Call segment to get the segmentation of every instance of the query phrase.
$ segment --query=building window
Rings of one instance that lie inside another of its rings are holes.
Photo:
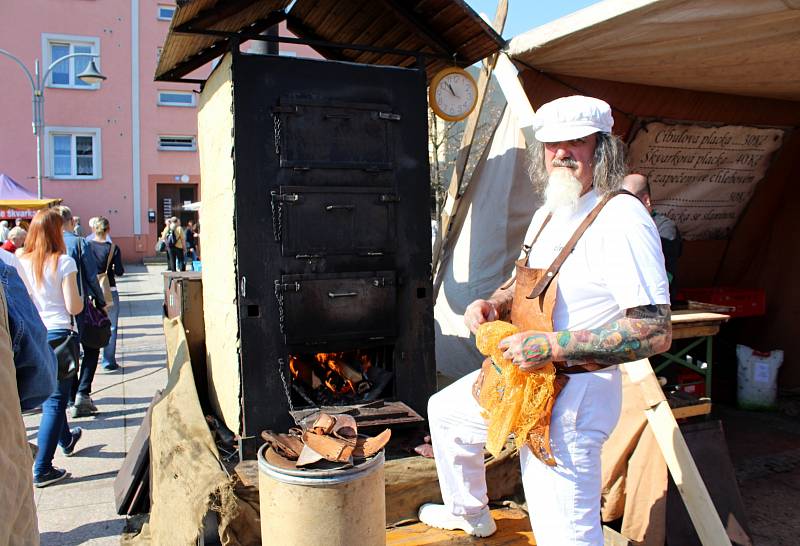
[[[46,166],[47,174],[51,179],[101,179],[100,128],[54,127],[45,127],[45,133],[46,156],[47,160]]]
[[[88,37],[50,34],[42,34],[43,48],[44,70],[54,62],[63,57],[74,54],[99,54],[99,39]],[[85,56],[66,59],[54,66],[49,75],[46,84],[50,87],[85,89],[96,89],[100,85],[87,83],[78,78],[79,74],[84,71],[91,61],[92,57]],[[99,69],[99,57],[95,57],[95,61]]]
[[[171,20],[176,9],[176,7],[172,5],[158,5],[158,9],[157,16],[158,20],[167,21],[171,21]]]
[[[162,151],[196,151],[196,138],[193,136],[159,136],[158,149]]]
[[[162,91],[164,90],[158,92],[158,105],[163,106],[170,106],[193,107],[196,105],[195,93],[182,91]]]

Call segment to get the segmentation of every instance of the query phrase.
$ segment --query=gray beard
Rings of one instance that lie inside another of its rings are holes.
[[[544,207],[551,212],[564,208],[570,212],[575,210],[583,188],[582,184],[574,175],[572,169],[564,167],[555,167],[550,174],[544,195],[545,199]]]

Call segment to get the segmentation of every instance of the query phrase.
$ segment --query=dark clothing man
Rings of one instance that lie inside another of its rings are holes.
[[[97,277],[99,269],[93,253],[90,249],[89,244],[86,240],[75,235],[70,231],[63,231],[64,242],[66,246],[67,254],[75,260],[78,267],[78,280],[80,292],[85,299],[89,296],[93,297],[98,307],[105,307],[106,303],[103,296],[103,292],[98,282]]]
[[[78,284],[80,292],[84,299],[84,310],[89,303],[89,296],[93,298],[98,308],[104,308],[106,304],[102,290],[97,279],[99,269],[94,254],[89,247],[89,243],[85,239],[78,237],[70,231],[64,231],[63,235],[68,255],[74,259],[78,267]],[[99,349],[87,347],[82,344],[83,352],[83,358],[79,373],[74,382],[71,393],[70,402],[73,406],[72,417],[78,417],[88,415],[96,411],[90,397],[92,382],[95,374],[99,356]],[[84,316],[85,310],[75,318],[79,333],[83,328]]]
[[[682,238],[674,221],[668,217],[654,210],[651,215],[656,226],[661,240],[662,250],[665,260],[665,266],[670,284],[670,294],[672,301],[675,301],[677,290],[677,285],[675,278],[677,272],[678,260],[682,252]]]

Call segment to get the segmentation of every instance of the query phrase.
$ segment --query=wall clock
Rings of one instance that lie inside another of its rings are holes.
[[[478,93],[475,81],[467,71],[457,67],[449,67],[438,72],[431,81],[429,89],[429,104],[436,115],[448,121],[460,121],[467,117],[476,106]]]

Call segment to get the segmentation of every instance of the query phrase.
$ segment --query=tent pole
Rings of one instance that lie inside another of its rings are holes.
[[[478,83],[478,94],[476,106],[467,119],[458,154],[449,185],[446,200],[441,212],[436,238],[433,246],[432,259],[432,269],[435,281],[440,275],[442,251],[448,239],[451,227],[460,207],[460,197],[459,193],[475,136],[478,123],[495,63],[500,54],[498,53],[490,57],[483,67],[481,71]],[[508,9],[508,0],[500,0],[498,6],[493,27],[498,34],[502,34]],[[434,290],[433,299],[436,300],[441,282],[434,282]]]

